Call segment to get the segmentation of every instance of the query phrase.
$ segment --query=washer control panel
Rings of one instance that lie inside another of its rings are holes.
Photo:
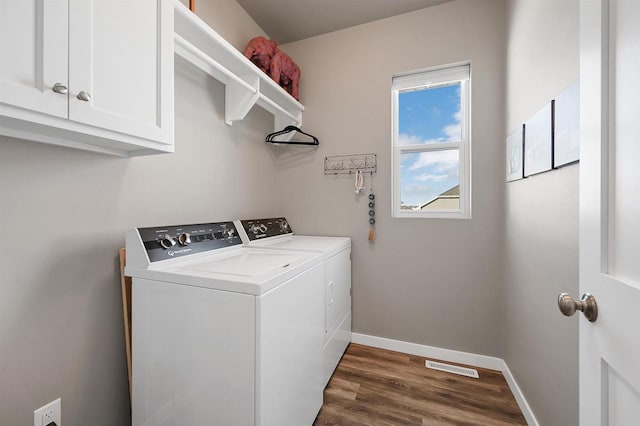
[[[241,239],[233,222],[220,222],[214,223],[173,226],[145,228],[137,228],[151,262],[180,257],[184,256],[242,244]]]
[[[250,241],[253,241],[269,237],[290,234],[293,232],[285,217],[279,218],[260,219],[246,220],[241,220],[241,223]]]

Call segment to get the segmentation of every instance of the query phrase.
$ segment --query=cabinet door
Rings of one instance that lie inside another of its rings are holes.
[[[333,256],[327,260],[326,273],[326,305],[326,329],[329,333],[337,327],[338,323],[351,308],[351,272],[350,249],[347,249]]]
[[[70,54],[69,63],[69,116],[71,120],[126,134],[169,144],[173,143],[173,3],[169,0],[123,0],[119,1],[89,0],[70,0],[69,19]]]
[[[68,94],[54,92],[53,88],[56,83],[60,84],[58,92],[65,92],[64,87],[68,87],[68,0],[0,0],[0,108],[8,105],[61,117],[67,118]]]

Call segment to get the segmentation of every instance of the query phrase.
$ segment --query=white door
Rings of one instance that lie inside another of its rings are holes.
[[[640,0],[581,0],[581,112],[580,229],[580,291],[592,293],[598,302],[598,319],[592,323],[580,317],[580,425],[638,425],[640,421],[640,164],[640,24]]]
[[[172,143],[173,89],[173,2],[169,0],[106,1],[102,0],[70,0],[69,19],[70,48],[69,69],[69,116],[71,120],[164,143]]]
[[[68,55],[68,0],[0,0],[0,110],[4,104],[65,118],[67,117]]]

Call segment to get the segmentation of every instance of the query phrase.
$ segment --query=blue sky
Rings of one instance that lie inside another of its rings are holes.
[[[399,93],[399,145],[426,144],[461,140],[460,113],[460,84]],[[426,202],[459,183],[459,154],[457,150],[401,154],[401,200],[404,205],[418,205]]]

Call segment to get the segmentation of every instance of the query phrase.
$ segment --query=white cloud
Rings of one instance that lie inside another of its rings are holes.
[[[405,133],[400,133],[402,134],[399,134],[398,144],[401,145],[405,145],[418,144],[422,143],[422,139],[420,137],[412,135],[409,135]]]
[[[426,140],[414,135],[409,135],[404,133],[400,133],[398,141],[398,145],[404,146],[407,145],[416,145],[443,142],[447,141],[443,138],[437,139],[430,139]]]
[[[441,151],[420,152],[417,159],[409,168],[409,170],[416,170],[429,167],[434,167],[430,171],[433,173],[448,173],[458,169],[459,165],[459,155],[457,150],[445,150]]]
[[[454,124],[447,126],[443,129],[443,133],[447,136],[446,141],[460,141],[462,138],[461,129],[461,125],[462,111],[459,109],[453,116],[454,120],[455,120]]]
[[[447,174],[442,174],[438,175],[430,174],[423,174],[415,177],[414,178],[415,180],[422,181],[428,181],[439,182],[444,180],[448,178],[450,176]]]
[[[462,139],[461,128],[460,123],[459,123],[447,126],[443,129],[443,132],[447,135],[446,140],[449,141],[459,141]]]
[[[427,185],[420,185],[412,184],[414,185],[409,185],[403,188],[403,190],[404,194],[409,195],[416,195],[423,196],[432,193],[434,189],[431,186]]]
[[[462,112],[460,109],[451,117],[455,120],[453,123],[443,128],[441,132],[446,136],[433,139],[424,139],[417,136],[404,133],[399,134],[398,144],[401,146],[412,145],[430,144],[434,143],[454,141],[460,141],[462,138],[461,129],[462,131],[461,124]],[[434,108],[439,115],[440,111]]]

